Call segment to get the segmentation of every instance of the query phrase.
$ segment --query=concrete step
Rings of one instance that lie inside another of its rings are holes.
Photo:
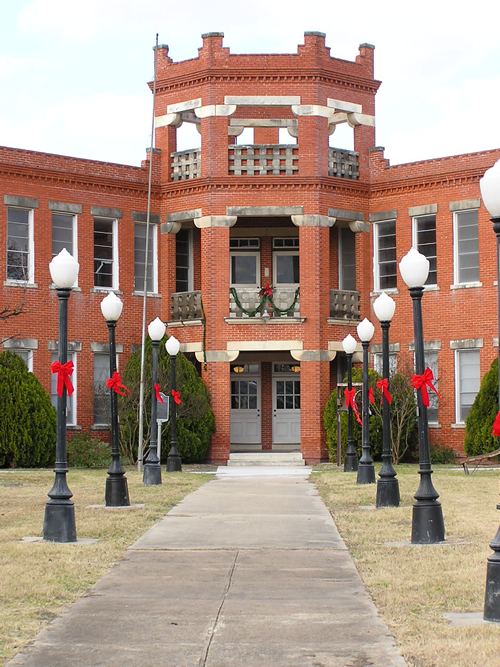
[[[304,466],[305,464],[301,452],[251,452],[239,453],[231,452],[227,466],[279,466],[283,467],[290,466]]]

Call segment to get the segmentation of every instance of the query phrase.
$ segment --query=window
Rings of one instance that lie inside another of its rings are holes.
[[[8,351],[11,352],[21,358],[27,367],[28,371],[33,372],[33,350],[29,349],[17,348],[8,348]]]
[[[7,280],[18,281],[34,283],[34,252],[33,229],[33,210],[25,208],[7,207]]]
[[[146,267],[146,235],[147,225],[143,223],[135,223],[134,234],[134,290],[138,292],[143,292],[144,288],[144,279]],[[147,268],[147,276],[146,291],[152,293],[156,293],[158,289],[157,284],[157,226],[150,223],[149,230]]]
[[[339,289],[343,290],[352,291],[356,291],[356,272],[355,249],[355,234],[348,228],[339,228],[338,233],[338,238],[339,244],[338,248],[339,266]]]
[[[65,248],[73,257],[77,258],[76,247],[76,217],[71,214],[55,212],[52,212],[52,256],[58,255],[60,251]]]
[[[273,267],[274,282],[276,285],[281,284],[299,284],[299,253],[296,251],[286,251],[284,252],[275,252],[273,256],[274,268]]]
[[[260,281],[260,254],[252,252],[231,252],[231,285],[238,285],[257,286]]]
[[[434,377],[433,384],[438,391],[438,352],[434,350],[424,350],[424,362],[425,368],[430,368]],[[429,396],[429,405],[427,409],[428,423],[438,423],[438,396],[431,390],[428,392]]]
[[[193,290],[193,255],[192,230],[181,230],[176,235],[176,292],[187,292]]]
[[[110,377],[110,362],[108,353],[94,353],[93,366],[93,420],[94,424],[107,425],[111,424],[109,391],[105,384],[106,380]]]
[[[253,410],[257,410],[258,406],[258,385],[257,380],[254,379],[250,380],[231,380],[231,409],[237,409],[241,410],[246,409]]]
[[[437,285],[437,268],[436,245],[436,215],[424,215],[413,218],[413,244],[415,248],[429,260],[430,266],[429,275],[425,284],[428,285]]]
[[[287,237],[283,238],[273,238],[273,249],[283,250],[292,249],[297,249],[298,251],[299,245],[299,241],[298,237]]]
[[[383,378],[383,357],[382,353],[374,353],[373,358],[374,370]],[[389,354],[389,373],[390,377],[394,376],[397,371],[397,352],[390,353]]]
[[[478,212],[476,208],[475,210],[459,211],[454,213],[454,278],[455,284],[473,283],[479,281],[479,261],[478,238]]]
[[[260,249],[260,238],[230,238],[230,250],[245,249]]]
[[[388,220],[375,224],[374,248],[375,252],[374,268],[375,272],[375,290],[377,291],[396,288],[397,283],[396,244],[396,220]]]
[[[74,371],[70,378],[74,388],[74,393],[70,396],[67,395],[66,414],[67,425],[76,425],[76,401],[77,381],[76,352],[67,351],[67,361],[72,361],[74,365]],[[57,373],[51,373],[51,401],[53,406],[57,409],[57,401],[58,397],[57,392]],[[59,357],[58,352],[53,352],[51,356],[51,363],[58,361]]]
[[[457,423],[464,423],[477,394],[479,390],[480,382],[480,351],[477,349],[463,349],[455,351],[455,366],[456,380],[455,384],[456,398],[456,419]]]
[[[105,218],[94,217],[94,287],[118,289],[117,255],[116,230],[116,220]]]

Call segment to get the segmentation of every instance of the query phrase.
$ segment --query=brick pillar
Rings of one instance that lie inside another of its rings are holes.
[[[174,223],[163,223],[160,227],[159,252],[159,265],[161,269],[158,274],[158,285],[159,293],[162,294],[161,305],[161,319],[166,322],[171,320],[171,294],[176,291],[176,235],[181,227],[180,222]]]
[[[254,144],[279,144],[279,128],[269,127],[254,127]]]
[[[224,177],[228,175],[228,120],[227,116],[209,116],[201,119],[201,177],[215,177],[219,176]]]
[[[162,183],[170,182],[171,178],[171,153],[177,151],[177,146],[176,127],[173,125],[166,126],[157,128],[155,132],[155,143],[157,148],[161,151],[160,168],[160,178]]]
[[[262,362],[261,367],[261,435],[262,450],[270,451],[272,448],[272,415],[273,411],[272,388],[272,363],[268,362]]]
[[[211,405],[215,418],[215,431],[212,436],[209,457],[210,462],[222,465],[226,465],[230,452],[230,422],[231,418],[230,407],[230,364],[227,362],[209,362],[202,365],[202,377],[211,397]]]
[[[302,177],[312,176],[310,177],[326,176],[328,173],[328,149],[329,145],[328,122],[328,118],[317,116],[299,116],[298,119],[299,175]]]
[[[326,439],[323,424],[323,414],[325,406],[330,394],[330,363],[329,359],[318,361],[306,361],[307,355],[301,358],[301,370],[300,374],[301,384],[301,451],[306,464],[315,464],[329,459],[326,445]]]

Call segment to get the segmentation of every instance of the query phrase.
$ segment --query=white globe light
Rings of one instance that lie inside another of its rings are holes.
[[[350,334],[349,334],[343,339],[342,344],[345,353],[348,354],[352,354],[356,351],[357,345],[356,339]]]
[[[113,292],[110,292],[101,302],[101,311],[106,321],[117,321],[121,315],[123,307],[123,303],[119,297]]]
[[[77,278],[79,270],[79,264],[69,252],[64,247],[51,261],[49,264],[49,269],[52,281],[57,288],[66,289],[73,287]]]
[[[178,353],[180,349],[180,344],[178,340],[173,336],[170,336],[167,341],[165,346],[167,351],[170,356],[176,356]]]
[[[413,246],[406,255],[401,260],[399,264],[399,270],[404,281],[409,288],[416,287],[423,287],[425,284],[428,277],[430,266],[429,260],[415,248]]]
[[[500,159],[492,167],[488,169],[480,180],[480,186],[481,196],[484,204],[489,213],[492,218],[500,217]]]
[[[148,333],[152,341],[158,342],[162,339],[165,334],[166,330],[166,326],[162,320],[158,317],[148,324]]]
[[[365,317],[357,326],[357,332],[359,337],[362,342],[369,342],[372,338],[374,334],[375,329],[373,324]]]
[[[386,292],[382,292],[375,300],[373,304],[373,308],[377,319],[381,322],[390,322],[393,318],[396,306],[395,302]]]

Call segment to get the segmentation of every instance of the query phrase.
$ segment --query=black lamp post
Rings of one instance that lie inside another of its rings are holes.
[[[423,402],[421,391],[417,389],[419,454],[419,466],[420,484],[414,496],[415,500],[412,516],[412,531],[411,542],[417,544],[429,544],[443,541],[445,537],[444,519],[441,505],[438,501],[439,496],[432,483],[432,472],[429,449],[427,408]],[[414,336],[415,342],[415,365],[416,375],[422,377],[425,369],[422,314],[421,303],[424,287],[429,271],[429,261],[416,248],[412,248],[403,258],[399,265],[401,276],[408,287],[413,303]]]
[[[354,472],[358,470],[358,462],[354,438],[353,437],[353,411],[350,401],[348,405],[347,443],[344,462],[344,472]],[[357,346],[356,339],[349,333],[342,341],[342,345],[347,358],[347,373],[348,391],[352,393],[352,358]]]
[[[357,332],[362,344],[363,352],[362,398],[362,455],[359,461],[357,479],[357,484],[366,484],[375,483],[375,471],[370,449],[369,422],[369,382],[368,369],[369,359],[368,351],[369,345],[374,333],[374,325],[366,318],[357,325]]]
[[[121,389],[112,385],[110,389],[111,421],[111,462],[106,480],[105,495],[105,506],[110,507],[130,506],[127,480],[125,476],[125,472],[121,464],[119,448],[119,432],[117,402],[117,393],[114,388]],[[120,382],[116,374],[116,355],[115,332],[116,324],[121,314],[123,307],[123,303],[114,292],[110,292],[101,302],[101,311],[106,321],[109,335],[110,369],[110,382]]]
[[[66,410],[67,402],[67,384],[72,371],[67,362],[67,323],[68,301],[72,288],[76,281],[79,269],[79,263],[64,249],[50,262],[49,267],[52,280],[56,288],[59,301],[59,339],[58,343],[59,361],[53,365],[52,372],[58,372],[57,427],[55,474],[54,484],[48,493],[49,499],[46,503],[43,530],[43,539],[60,543],[77,542],[74,505],[71,499],[73,495],[67,484]]]
[[[382,331],[382,369],[383,381],[387,386],[382,388],[382,428],[383,434],[382,465],[377,482],[376,507],[397,507],[400,503],[399,483],[396,477],[396,472],[392,464],[391,433],[391,424],[390,405],[386,395],[389,390],[389,330],[391,321],[394,314],[396,305],[394,300],[383,291],[380,296],[374,301],[373,306],[377,318],[380,322]]]
[[[499,414],[500,412],[500,161],[497,161],[493,167],[487,170],[480,180],[481,195],[484,203],[490,215],[496,237],[497,252],[498,318],[498,331],[499,341],[498,346],[499,368]],[[500,622],[500,526],[490,545],[493,552],[488,558],[484,610],[484,619],[488,621]],[[497,504],[496,508],[500,510],[500,504]]]
[[[170,336],[166,343],[166,350],[170,356],[171,368],[171,384],[172,394],[170,400],[170,450],[167,459],[167,472],[176,472],[182,470],[181,457],[177,448],[177,436],[176,425],[177,413],[176,394],[173,393],[176,392],[176,358],[180,348],[180,343],[174,336]]]
[[[148,325],[148,332],[152,342],[152,381],[151,414],[150,437],[149,448],[144,467],[143,478],[144,485],[157,485],[162,483],[161,474],[161,467],[157,452],[157,436],[158,432],[157,413],[157,398],[156,391],[158,358],[159,344],[165,334],[166,328],[165,324],[158,317]]]

